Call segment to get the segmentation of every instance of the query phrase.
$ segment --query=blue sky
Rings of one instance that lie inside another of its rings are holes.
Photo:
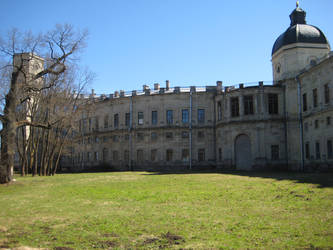
[[[289,15],[295,7],[296,1],[292,0],[226,0],[102,0],[98,1],[68,0],[47,1],[43,0],[2,0],[0,16],[0,36],[13,27],[22,31],[31,30],[36,33],[51,29],[58,23],[68,23],[77,28],[89,30],[88,46],[83,53],[81,64],[90,68],[97,76],[91,87],[99,94],[107,94],[119,90],[129,91],[142,88],[143,83],[153,87],[153,83],[158,82],[164,85],[165,80],[170,80],[170,86],[194,86],[215,85],[217,80],[222,80],[226,86],[243,82],[272,81],[271,58],[271,50],[275,40],[290,24]],[[301,0],[300,5],[307,13],[307,22],[320,28],[329,40],[333,42],[333,16],[331,12],[333,8],[333,0]]]

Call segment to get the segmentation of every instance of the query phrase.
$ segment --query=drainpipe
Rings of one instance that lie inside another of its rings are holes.
[[[190,148],[189,152],[190,156],[189,159],[190,157],[190,165],[189,167],[191,171],[192,167],[192,88],[190,91],[190,115],[189,128],[190,132],[189,136]]]
[[[303,125],[302,108],[301,91],[301,82],[298,75],[297,77],[296,75],[296,79],[298,87],[298,95],[299,113],[299,117],[300,135],[300,140],[301,158],[301,170],[304,171],[304,146],[303,129]]]
[[[129,157],[128,162],[130,170],[133,170],[132,165],[132,124],[133,108],[133,98],[134,97],[130,96],[130,118],[128,131],[129,135]]]

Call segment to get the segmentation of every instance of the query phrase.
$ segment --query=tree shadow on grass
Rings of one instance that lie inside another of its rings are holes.
[[[192,171],[188,170],[188,171],[164,171],[144,173],[146,175],[158,175],[181,174],[212,174],[212,173],[229,175],[244,176],[256,178],[265,178],[274,179],[279,181],[288,180],[293,181],[297,183],[306,183],[318,185],[319,188],[333,188],[333,172],[323,173],[312,173],[296,172],[292,172],[282,171],[284,172],[276,171],[244,171],[230,170],[226,171],[224,170],[196,171]]]

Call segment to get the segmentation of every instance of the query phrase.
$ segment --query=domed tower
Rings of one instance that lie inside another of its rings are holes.
[[[330,52],[330,46],[325,36],[321,30],[314,26],[306,24],[306,12],[300,8],[298,2],[297,2],[295,10],[290,15],[291,24],[289,28],[276,39],[272,51],[272,56],[273,78],[274,82],[294,77],[309,64],[314,65],[316,64],[316,60],[326,55]]]

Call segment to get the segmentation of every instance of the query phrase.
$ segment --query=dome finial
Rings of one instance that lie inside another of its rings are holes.
[[[300,7],[299,6],[299,1],[296,1],[296,8]]]

